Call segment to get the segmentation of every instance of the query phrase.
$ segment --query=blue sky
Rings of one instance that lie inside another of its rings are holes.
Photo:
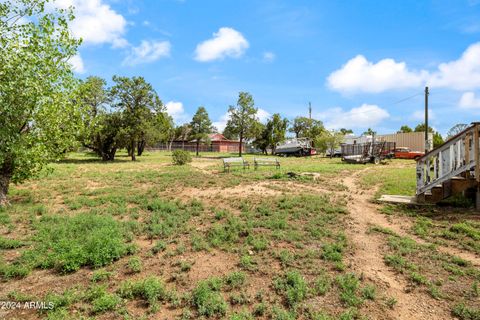
[[[244,0],[240,1],[186,0],[125,1],[117,0],[56,0],[59,6],[75,5],[77,20],[71,27],[74,34],[85,39],[74,62],[79,77],[97,75],[110,80],[113,75],[142,76],[152,84],[178,123],[189,121],[198,106],[205,106],[216,125],[220,127],[225,123],[228,106],[236,103],[239,90],[253,94],[261,120],[276,112],[290,118],[308,114],[308,102],[312,102],[313,114],[331,128],[348,127],[360,134],[370,126],[380,133],[394,132],[403,124],[414,126],[422,121],[424,85],[430,86],[431,124],[444,135],[455,123],[468,123],[480,119],[480,0],[383,1],[304,1]],[[408,97],[413,97],[405,101],[396,103]]]

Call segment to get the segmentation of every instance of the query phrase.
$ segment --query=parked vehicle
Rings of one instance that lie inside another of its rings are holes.
[[[378,164],[385,159],[389,159],[393,157],[393,152],[392,152],[395,148],[395,143],[387,142],[370,142],[363,144],[357,144],[353,146],[342,146],[343,157],[342,160],[348,163],[358,163],[362,164],[371,163]]]
[[[325,156],[328,157],[342,157],[342,151],[339,149],[335,149],[333,152],[333,154],[331,154],[331,150],[327,150],[325,153]]]
[[[307,156],[316,154],[316,150],[312,146],[310,139],[306,138],[291,138],[293,139],[288,139],[283,142],[277,144],[276,147],[275,152],[277,155],[288,156],[292,155],[299,156]]]
[[[415,159],[415,160],[423,156],[424,154],[424,152],[417,151],[413,151],[408,148],[404,147],[399,147],[394,150],[394,157],[397,159]]]

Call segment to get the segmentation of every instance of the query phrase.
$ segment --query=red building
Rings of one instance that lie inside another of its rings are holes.
[[[239,141],[237,140],[230,140],[226,138],[221,134],[220,133],[216,133],[214,134],[210,134],[209,138],[210,138],[212,150],[214,152],[226,152],[228,153],[239,152]],[[245,145],[246,144],[242,143],[242,152],[245,151]]]

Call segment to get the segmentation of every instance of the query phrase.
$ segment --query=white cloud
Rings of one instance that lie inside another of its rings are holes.
[[[354,92],[360,91],[363,92],[377,93],[391,89],[400,89],[420,86],[426,77],[426,72],[416,72],[408,70],[405,62],[397,62],[392,59],[383,59],[374,64],[361,55],[357,55],[356,57],[350,60],[338,70],[333,72],[327,79],[330,88],[337,91]]]
[[[223,114],[218,121],[216,121],[212,122],[212,124],[221,134],[225,128],[227,123],[230,118],[230,114],[228,112],[224,114]]]
[[[103,3],[102,0],[58,0],[54,2],[55,6],[65,9],[73,5],[75,18],[70,25],[73,35],[83,39],[83,44],[99,44],[108,43],[115,47],[125,47],[129,42],[124,38],[127,22],[125,18],[114,10],[107,4]]]
[[[328,86],[333,90],[343,92],[360,92],[377,93],[389,90],[412,88],[418,88],[424,85],[428,85],[434,88],[446,88],[456,90],[471,90],[480,88],[480,42],[471,45],[464,52],[459,59],[439,64],[435,71],[421,70],[418,71],[409,69],[405,62],[397,62],[392,59],[384,59],[375,63],[368,61],[364,56],[359,55],[349,61],[339,69],[330,74],[327,80]]]
[[[465,109],[480,109],[480,97],[476,97],[475,93],[473,92],[464,92],[459,101],[459,107]]]
[[[185,122],[188,118],[188,116],[185,112],[184,107],[182,102],[170,101],[165,104],[165,105],[167,113],[173,118],[174,122],[178,124],[179,123]]]
[[[432,87],[446,87],[457,90],[471,90],[480,87],[480,43],[476,43],[468,47],[459,59],[449,62],[440,64],[438,67],[438,71],[434,73],[429,81]]]
[[[272,115],[268,112],[260,108],[258,108],[256,116],[257,116],[260,122],[265,123],[271,116]]]
[[[230,117],[230,113],[226,111],[226,113],[222,115],[219,119],[219,120],[212,122],[212,125],[217,128],[218,131],[221,132],[224,130]],[[270,112],[263,110],[265,109],[258,108],[256,116],[260,122],[265,123],[271,116]]]
[[[213,38],[207,40],[197,45],[195,52],[195,59],[198,61],[204,62],[222,59],[226,57],[231,57],[236,58],[241,57],[249,46],[249,44],[242,34],[234,29],[226,27],[222,27],[217,32],[213,34]]]
[[[78,52],[78,54],[72,57],[68,62],[71,64],[73,71],[80,74],[85,73],[85,70],[83,60],[81,57],[81,56]]]
[[[264,52],[263,55],[263,61],[266,62],[273,62],[275,60],[276,56],[273,52]]]
[[[140,64],[153,62],[163,57],[167,57],[170,55],[170,51],[171,47],[170,42],[166,41],[151,41],[143,40],[138,47],[131,47],[130,52],[127,57],[123,60],[122,64],[125,65],[132,66]]]
[[[425,120],[425,111],[424,109],[422,110],[418,110],[414,111],[410,118],[411,120],[424,122]],[[429,119],[431,120],[435,120],[436,118],[436,114],[433,110],[429,110]]]
[[[384,120],[390,117],[389,113],[385,110],[376,105],[363,104],[359,107],[346,111],[339,107],[330,109],[318,115],[319,118],[324,121],[325,126],[330,129],[351,128],[353,129],[358,128],[366,128],[375,126]]]

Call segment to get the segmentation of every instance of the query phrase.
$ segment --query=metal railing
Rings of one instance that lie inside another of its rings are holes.
[[[423,194],[438,185],[455,177],[465,173],[465,177],[470,177],[470,171],[475,168],[474,177],[480,182],[480,162],[479,158],[480,154],[479,141],[479,137],[480,123],[476,122],[463,131],[451,138],[439,147],[429,152],[417,160],[416,177],[417,175],[417,185],[416,192],[417,196]]]

